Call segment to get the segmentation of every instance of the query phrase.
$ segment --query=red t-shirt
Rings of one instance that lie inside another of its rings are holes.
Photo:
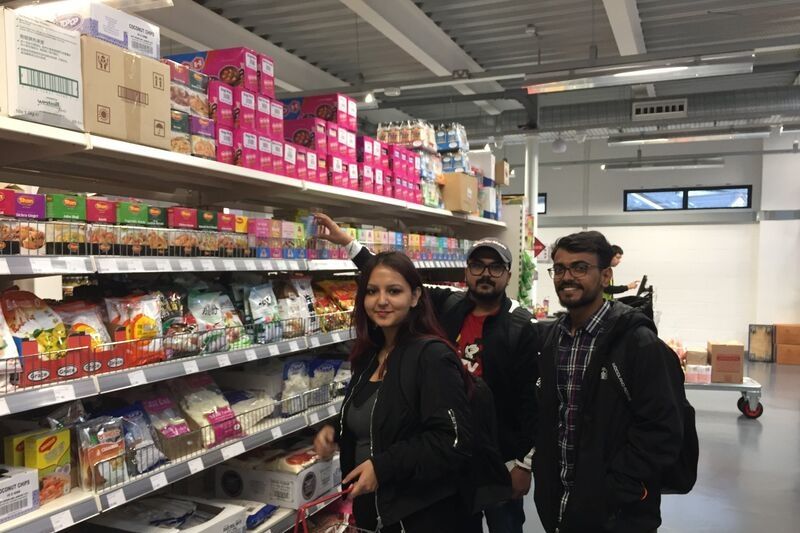
[[[483,343],[482,339],[483,333],[483,328],[486,317],[492,315],[476,316],[471,313],[466,317],[456,342],[459,356],[466,369],[475,377],[482,377],[483,373]]]

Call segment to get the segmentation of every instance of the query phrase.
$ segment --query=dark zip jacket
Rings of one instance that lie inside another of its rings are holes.
[[[388,526],[457,492],[459,475],[466,466],[469,458],[471,432],[470,415],[465,383],[457,356],[442,340],[416,338],[404,342],[396,347],[388,357],[386,370],[371,417],[372,459],[379,485],[374,495],[381,524]],[[377,357],[372,356],[367,366],[355,367],[336,429],[341,453],[341,467],[344,477],[354,469],[356,440],[344,423],[350,400],[370,378],[377,367]]]
[[[538,374],[536,355],[540,348],[538,333],[533,324],[531,314],[504,296],[500,311],[495,315],[486,317],[483,329],[483,379],[493,393],[496,411],[499,452],[503,461],[518,460],[522,462],[533,448],[537,424],[537,410],[535,390]],[[426,286],[436,314],[450,341],[455,344],[466,318],[476,306],[464,291]],[[353,260],[359,269],[363,269],[372,254],[365,246]]]
[[[558,434],[559,408],[556,379],[558,355],[559,322],[546,326],[546,340],[540,356],[541,383],[539,387],[540,423],[533,463],[534,481],[534,498],[541,521],[548,532],[573,533],[613,532],[618,533],[641,533],[655,530],[660,525],[661,475],[663,469],[675,463],[681,447],[683,432],[682,410],[673,384],[682,382],[681,377],[673,374],[681,371],[676,355],[657,337],[655,325],[639,311],[617,302],[611,302],[612,307],[602,327],[594,353],[584,376],[577,421],[577,451],[574,482],[562,522],[558,522],[560,499],[563,491],[560,476]]]

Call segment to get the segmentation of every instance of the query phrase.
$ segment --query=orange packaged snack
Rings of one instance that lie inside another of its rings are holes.
[[[40,495],[40,504],[44,504],[69,493],[71,488],[70,475],[70,429],[60,429],[36,434],[26,438],[24,443],[25,467],[37,469],[39,473]]]

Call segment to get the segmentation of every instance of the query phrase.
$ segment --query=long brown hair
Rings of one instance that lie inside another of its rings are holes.
[[[385,340],[382,330],[369,320],[365,305],[366,290],[373,270],[379,266],[384,266],[399,273],[410,286],[412,291],[421,288],[421,296],[416,306],[410,309],[397,334],[397,338],[402,340],[424,337],[439,339],[455,351],[436,318],[430,298],[418,272],[409,258],[401,252],[381,252],[370,259],[357,280],[358,288],[352,322],[356,332],[355,344],[351,353],[351,360],[355,366],[362,366],[367,364],[366,358],[382,346]]]

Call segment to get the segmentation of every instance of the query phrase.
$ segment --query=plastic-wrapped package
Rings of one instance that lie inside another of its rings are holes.
[[[321,328],[323,332],[329,332],[347,328],[349,324],[349,315],[341,310],[332,298],[320,289],[314,288],[314,305],[316,314],[319,319]]]
[[[122,422],[121,418],[104,416],[93,419],[77,426],[76,430],[78,437],[81,479],[81,486],[86,490],[96,490],[127,481],[128,474],[125,462],[125,445]]]
[[[193,424],[202,431],[203,441],[206,447],[216,446],[230,439],[242,436],[242,428],[232,409],[219,388],[214,382],[210,375],[202,373],[185,377],[173,382],[181,408]]]
[[[144,473],[156,467],[167,459],[162,452],[156,445],[154,438],[152,425],[143,407],[139,402],[131,406],[121,409],[112,413],[115,417],[121,417],[123,424],[125,445],[127,452],[128,470],[130,475],[136,475]]]
[[[241,425],[242,429],[245,434],[249,434],[252,428],[264,419],[272,415],[276,402],[265,394],[247,390],[237,390],[233,391],[225,391],[223,395],[230,405]]]
[[[149,417],[153,426],[163,437],[168,439],[190,433],[190,429],[186,421],[172,400],[168,396],[160,395],[141,401],[142,405]]]
[[[305,393],[310,389],[310,378],[308,370],[308,361],[304,360],[289,360],[284,363],[283,376],[283,384],[281,408],[283,416],[291,416],[306,409]]]
[[[256,528],[272,516],[279,508],[277,506],[249,500],[221,498],[216,498],[213,500],[226,504],[236,505],[244,508],[247,514],[246,525],[247,530],[251,530]]]
[[[217,352],[241,348],[252,344],[229,297],[218,292],[211,292],[203,293],[194,291],[189,294],[188,303],[189,310],[197,324],[201,345],[203,353]]]
[[[263,344],[275,342],[281,339],[282,333],[278,302],[270,282],[254,287],[250,291],[247,298],[248,306],[253,321],[256,341]]]
[[[350,311],[354,310],[357,290],[357,284],[353,281],[321,281],[318,284],[343,310]]]
[[[6,374],[18,372],[21,367],[17,348],[9,328],[2,313],[0,313],[0,384],[1,390],[7,390],[4,382],[7,378]]]
[[[310,362],[308,367],[309,373],[309,388],[312,392],[309,395],[308,402],[309,406],[323,404],[332,400],[332,396],[331,385],[333,384],[342,361],[340,360],[315,359]]]
[[[32,293],[26,291],[10,290],[0,294],[0,302],[5,320],[13,336],[23,340],[31,339],[37,341],[42,357],[52,360],[65,357],[67,342],[67,330],[59,316],[46,304]]]
[[[294,286],[290,282],[282,281],[277,281],[273,286],[276,295],[278,299],[278,311],[283,323],[283,338],[294,338],[304,335],[305,331],[305,324],[309,317],[308,307],[304,298],[300,296]]]
[[[319,461],[319,457],[314,450],[313,446],[308,446],[299,449],[287,452],[277,457],[266,463],[264,470],[297,474]]]
[[[134,366],[142,365],[165,360],[165,354],[163,344],[160,338],[162,334],[162,328],[160,302],[158,294],[149,294],[140,296],[131,296],[120,298],[107,298],[106,302],[111,334],[118,329],[124,329],[126,340],[139,342],[132,343],[126,355],[129,359],[128,363]]]
[[[200,352],[200,346],[196,323],[191,315],[185,312],[184,301],[182,296],[179,292],[172,290],[157,293],[160,301],[164,348],[168,359],[195,355]]]
[[[63,321],[68,330],[68,335],[88,334],[91,338],[91,344],[93,348],[112,342],[112,340],[103,321],[103,317],[98,305],[82,301],[75,301],[55,307],[55,311]]]
[[[306,330],[306,334],[311,334],[318,333],[320,329],[319,321],[315,311],[315,301],[310,278],[296,278],[292,279],[292,283],[298,296],[301,300],[305,307],[308,317]]]

